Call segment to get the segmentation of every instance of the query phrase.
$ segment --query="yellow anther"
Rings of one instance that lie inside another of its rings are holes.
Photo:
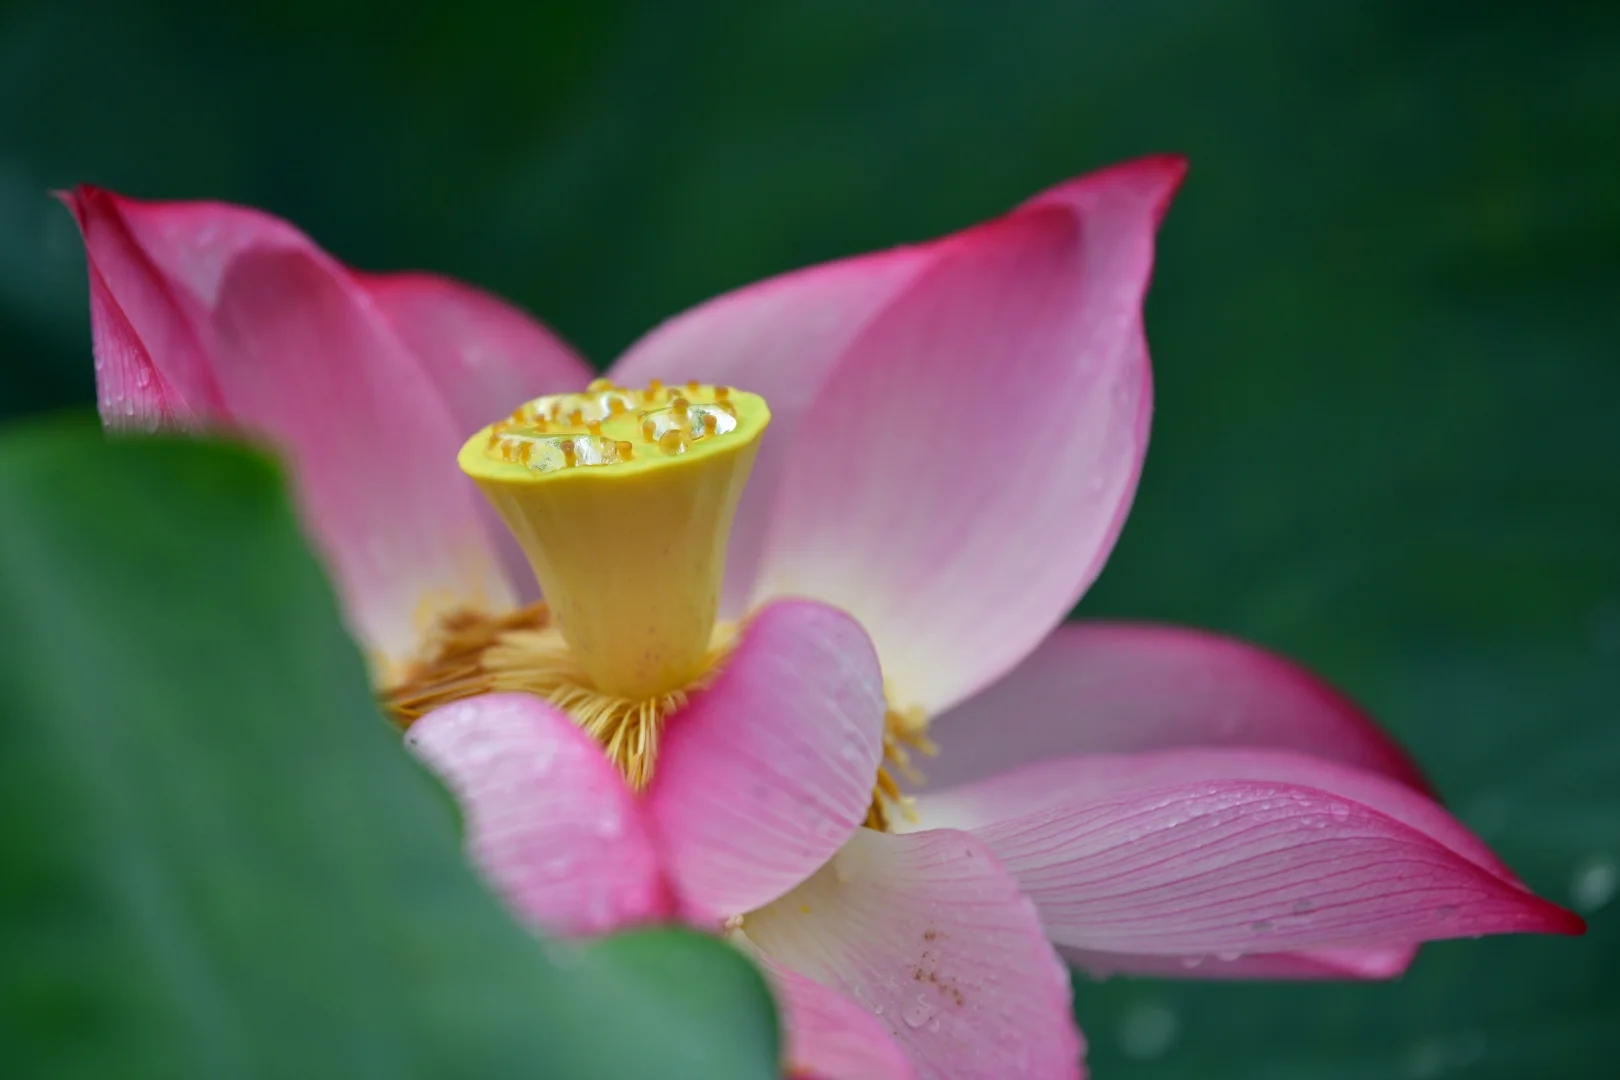
[[[727,393],[733,409],[722,412],[718,392],[701,385],[673,403],[637,414],[601,392],[540,398],[527,408],[529,423],[491,443],[492,428],[471,437],[458,456],[461,468],[477,482],[523,546],[569,651],[598,692],[636,700],[671,693],[694,683],[709,660],[731,520],[770,414],[762,398],[739,391]],[[566,436],[539,433],[534,419],[561,411],[590,432]],[[623,391],[631,401],[655,398],[664,389],[656,383],[644,391]],[[635,454],[633,443],[638,437],[663,452]],[[518,462],[505,449],[519,443]]]
[[[591,381],[587,387],[587,392],[599,393],[616,389],[615,384],[610,380],[606,378],[598,378]]]
[[[689,394],[693,396],[697,396],[701,389],[701,383],[696,380],[691,380],[686,384],[686,388]]]

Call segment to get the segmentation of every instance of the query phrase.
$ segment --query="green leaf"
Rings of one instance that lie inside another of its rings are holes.
[[[342,629],[329,588],[296,529],[274,466],[246,448],[169,439],[106,442],[89,424],[15,430],[0,440],[0,955],[0,1056],[8,1076],[125,1078],[382,1077],[775,1077],[778,1060],[774,1014],[761,978],[747,961],[721,943],[684,932],[648,932],[588,948],[540,942],[514,923],[465,865],[448,805],[374,707],[360,655]]]

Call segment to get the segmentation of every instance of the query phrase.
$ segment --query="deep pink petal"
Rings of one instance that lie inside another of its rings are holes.
[[[431,712],[410,727],[406,742],[445,781],[462,806],[470,855],[483,874],[519,916],[541,930],[558,935],[596,934],[667,916],[669,903],[656,852],[634,796],[597,744],[565,715],[536,697],[519,694],[494,694],[464,700]]]
[[[1145,454],[1152,388],[1140,312],[1153,260],[1155,230],[1184,171],[1178,159],[1156,158],[1117,167],[1074,182],[997,221],[949,238],[905,290],[886,305],[851,343],[808,413],[814,418],[790,447],[755,596],[814,596],[852,612],[874,638],[897,703],[938,713],[1012,668],[1055,626],[1099,571],[1125,518]]]
[[[673,882],[694,916],[731,917],[769,902],[804,880],[846,842],[867,814],[879,761],[886,705],[876,655],[859,625],[843,613],[810,601],[784,601],[766,607],[750,620],[715,683],[670,720],[664,732],[657,770],[644,799],[659,836]]]
[[[527,314],[484,291],[435,275],[420,273],[354,275],[416,358],[449,410],[459,434],[464,438],[513,411],[519,404],[543,395],[581,390],[593,376],[589,367],[566,343]],[[480,506],[487,532],[494,537],[508,578],[526,600],[539,594],[527,559],[492,507]]]
[[[213,201],[149,202],[103,192],[117,213],[142,256],[161,275],[172,298],[194,324],[205,324],[217,301],[224,280],[238,254],[255,249],[318,250],[304,234],[288,222],[258,209]]]
[[[1085,754],[1226,745],[1292,749],[1384,774],[1424,791],[1428,786],[1412,761],[1359,707],[1310,672],[1278,656],[1236,640],[1186,628],[1149,624],[1091,622],[1062,625],[1006,677],[937,719],[931,730],[943,752],[926,766],[930,787],[939,788],[989,776],[1036,760]]]
[[[1528,892],[1478,839],[1429,798],[1387,777],[1285,751],[1204,749],[1066,759],[1038,764],[917,800],[921,825],[970,829],[999,856],[1036,904],[1055,942],[1080,949],[1178,956],[1229,955],[1336,947],[1383,948],[1448,937],[1511,932],[1579,933],[1580,919]]]
[[[271,440],[289,456],[303,510],[330,563],[358,633],[385,656],[400,658],[416,648],[434,613],[461,606],[497,611],[511,604],[511,593],[483,523],[476,491],[455,466],[462,435],[420,369],[360,289],[336,266],[313,250],[251,249],[236,256],[220,287],[212,321],[214,371],[237,424]]]
[[[766,965],[784,1021],[784,1057],[789,1080],[913,1080],[917,1073],[879,1018],[827,987],[778,966]]]
[[[59,195],[78,223],[85,244],[99,409],[108,428],[150,429],[160,427],[194,428],[217,416],[224,408],[195,328],[188,319],[185,305],[130,232],[115,194],[83,186]]]
[[[416,648],[424,621],[443,608],[468,605],[498,609],[511,603],[511,592],[482,519],[483,505],[454,463],[465,434],[419,362],[355,278],[290,225],[257,210],[214,203],[146,203],[83,187],[66,198],[85,234],[97,320],[100,396],[116,418],[135,391],[153,391],[135,402],[136,417],[238,427],[269,440],[289,457],[299,506],[335,578],[352,627],[379,660],[401,660]]]
[[[90,313],[99,413],[104,426],[110,430],[151,431],[162,429],[192,430],[203,427],[203,420],[152,361],[148,350],[111,294],[99,270],[93,264],[89,268]]]
[[[1417,945],[1378,948],[1334,948],[1277,953],[1259,953],[1236,956],[1123,954],[1060,948],[1060,956],[1098,979],[1121,975],[1204,980],[1382,980],[1396,978],[1405,972],[1418,952]]]
[[[898,836],[861,829],[827,865],[789,894],[746,917],[742,931],[771,960],[849,996],[879,1018],[902,1045],[922,1078],[1061,1080],[1081,1076],[1083,1043],[1071,1017],[1068,974],[1045,938],[1034,911],[1011,878],[976,838],[945,829]]]
[[[726,573],[726,613],[740,614],[757,572],[766,527],[788,449],[805,429],[808,408],[850,341],[896,293],[912,280],[931,256],[932,247],[912,247],[842,260],[771,278],[709,301],[663,323],[634,344],[613,367],[609,375],[621,384],[639,386],[655,378],[671,384],[693,380],[739,387],[765,396],[772,411],[771,429],[758,450],[749,485],[738,508],[729,543]],[[807,438],[825,437],[827,424],[810,418]]]

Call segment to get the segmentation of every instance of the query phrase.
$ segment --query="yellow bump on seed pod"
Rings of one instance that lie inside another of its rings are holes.
[[[476,482],[522,545],[566,643],[599,692],[643,699],[681,689],[702,674],[716,618],[729,533],[736,507],[770,416],[765,400],[747,392],[687,386],[683,410],[658,401],[658,387],[624,393],[653,403],[640,413],[616,409],[599,394],[554,396],[531,402],[526,413],[532,418],[558,411],[580,411],[592,421],[590,434],[556,435],[508,423],[504,434],[486,428],[469,439],[458,456],[459,466]],[[663,453],[634,453],[636,442],[655,444]]]

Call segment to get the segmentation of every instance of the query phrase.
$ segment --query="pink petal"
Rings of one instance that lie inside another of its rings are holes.
[[[971,829],[1003,861],[1038,907],[1050,935],[1060,944],[1087,950],[1181,956],[1228,955],[1337,947],[1386,948],[1446,937],[1512,932],[1579,933],[1580,919],[1528,892],[1477,838],[1429,798],[1385,777],[1285,751],[1198,749],[1129,755],[1098,755],[1043,763],[918,800],[919,820],[926,826]]]
[[[904,1048],[921,1078],[1056,1080],[1080,1076],[1083,1044],[1072,1018],[1068,975],[1046,940],[1034,912],[1013,881],[978,840],[946,829],[900,836],[861,829],[831,861],[801,886],[767,907],[747,915],[742,931],[769,959],[854,999],[879,1017]]]
[[[1294,952],[1245,954],[1240,956],[1123,954],[1064,948],[1058,950],[1065,959],[1098,979],[1120,974],[1164,978],[1210,980],[1380,980],[1396,978],[1405,972],[1418,952],[1416,945],[1382,948],[1332,948]]]
[[[633,795],[596,743],[566,716],[538,698],[521,694],[494,694],[464,700],[431,712],[410,727],[406,742],[446,782],[463,807],[470,855],[495,889],[522,919],[549,933],[563,935],[596,934],[665,917],[670,907],[656,852]]]
[[[521,403],[543,395],[583,389],[593,376],[589,367],[565,342],[525,313],[490,294],[449,279],[423,272],[385,275],[355,274],[356,278],[415,357],[451,413],[459,434],[464,438],[514,410]],[[539,595],[528,560],[491,506],[480,505],[486,529],[497,545],[508,578],[527,600]]]
[[[852,612],[874,638],[897,703],[940,712],[1012,668],[1057,624],[1101,569],[1133,496],[1147,441],[1152,386],[1141,319],[1158,223],[1184,171],[1180,159],[1154,158],[1101,172],[1056,190],[999,220],[950,238],[922,271],[851,343],[809,411],[819,421],[790,446],[756,595],[811,595]]]
[[[930,787],[940,788],[988,776],[1037,760],[1085,754],[1224,745],[1292,749],[1377,772],[1427,792],[1427,784],[1407,755],[1355,704],[1311,673],[1287,660],[1237,640],[1185,628],[1148,624],[1091,622],[1061,625],[1011,674],[937,719],[930,731],[943,750],[926,768]]]
[[[654,780],[643,798],[658,831],[671,877],[695,917],[737,915],[773,900],[808,877],[847,841],[866,816],[879,762],[886,704],[875,652],[858,624],[842,613],[811,601],[786,601],[767,606],[751,619],[716,682],[667,723]]]
[[[202,426],[202,419],[152,361],[144,344],[109,291],[97,267],[89,266],[91,320],[99,413],[104,426],[111,430],[194,429]]]
[[[718,297],[663,323],[634,344],[613,367],[609,375],[624,385],[640,386],[655,378],[673,384],[695,379],[713,384],[736,386],[765,396],[772,411],[771,429],[758,450],[749,485],[738,508],[728,547],[725,612],[739,615],[757,573],[764,537],[788,448],[793,445],[818,391],[850,342],[882,307],[914,278],[931,256],[932,247],[913,247],[847,259],[775,277]],[[810,438],[824,431],[824,425],[812,422]]]
[[[415,650],[433,614],[460,606],[499,611],[513,600],[480,516],[477,493],[456,466],[455,457],[463,438],[429,382],[366,297],[335,265],[314,251],[251,249],[235,257],[220,289],[212,323],[214,370],[237,423],[274,441],[290,458],[303,509],[331,565],[357,630],[373,647],[394,658]]]
[[[798,1080],[913,1080],[917,1073],[878,1018],[836,992],[785,969],[767,965],[784,1023],[784,1052],[788,1077]]]
[[[201,343],[171,287],[131,233],[120,211],[121,201],[108,191],[84,186],[59,195],[80,227],[86,249],[99,410],[108,428],[197,427],[224,409]]]
[[[435,275],[420,272],[382,275],[355,274],[357,280],[416,357],[445,402],[464,438],[513,411],[518,405],[541,395],[581,390],[594,375],[585,362],[553,332],[517,308],[481,290]]]
[[[425,618],[452,606],[505,607],[512,596],[483,523],[483,505],[454,464],[464,434],[418,361],[353,277],[290,225],[258,211],[213,203],[145,203],[82,187],[67,200],[81,223],[92,273],[92,304],[103,312],[97,327],[102,407],[119,413],[136,391],[151,391],[134,402],[137,417],[238,426],[270,440],[290,458],[300,508],[335,577],[353,629],[383,658],[402,659],[416,648]]]

